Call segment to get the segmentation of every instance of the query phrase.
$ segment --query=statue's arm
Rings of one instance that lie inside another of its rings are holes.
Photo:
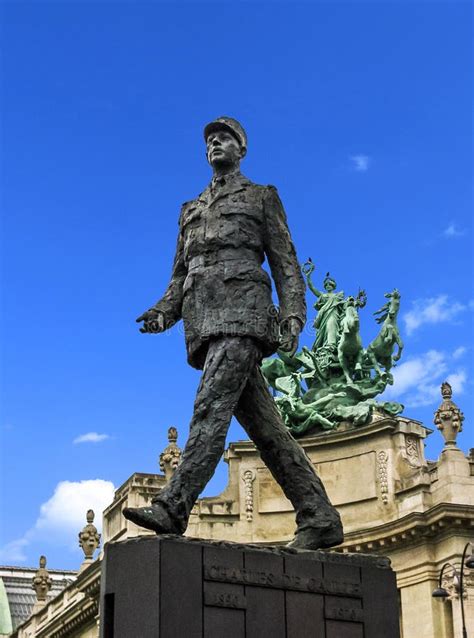
[[[291,367],[295,367],[295,363],[296,365],[297,363],[299,368],[299,363],[294,357],[287,354],[282,350],[278,350],[277,354],[278,354],[279,358],[286,364]]]
[[[305,285],[287,224],[286,215],[276,189],[271,186],[265,187],[264,204],[265,224],[264,247],[275,284],[278,296],[280,308],[280,316],[282,324],[293,318],[299,321],[301,330],[305,324],[306,316]]]
[[[323,293],[316,288],[312,280],[312,274],[315,270],[315,266],[310,257],[307,262],[304,263],[302,267],[302,271],[305,276],[308,287],[315,296],[319,298]]]
[[[181,222],[182,214],[181,213],[177,243],[176,252],[174,260],[170,282],[162,298],[149,309],[142,317],[148,314],[163,317],[163,329],[168,329],[181,319],[182,315],[183,287],[185,279],[187,275],[187,268],[184,262],[184,245]]]
[[[310,290],[315,296],[319,298],[322,294],[322,292],[317,289],[314,285],[310,275],[308,274],[306,277],[307,285]]]

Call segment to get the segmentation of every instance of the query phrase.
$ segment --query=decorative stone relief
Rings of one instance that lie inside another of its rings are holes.
[[[386,504],[388,503],[388,473],[387,469],[388,461],[388,454],[383,450],[378,452],[377,459],[378,471],[378,475],[380,487],[381,498],[383,503]]]
[[[460,595],[460,581],[459,574],[451,570],[443,573],[442,583],[442,587],[445,588],[449,595],[448,599],[452,601],[454,600],[458,600]],[[466,596],[466,589],[464,586],[463,591],[463,598],[467,597]]]
[[[444,382],[441,387],[441,392],[443,399],[441,404],[434,414],[434,423],[441,432],[445,440],[445,447],[456,447],[456,440],[458,433],[462,431],[462,423],[464,419],[464,415],[458,407],[452,400],[452,388],[448,382]]]
[[[182,453],[181,449],[177,446],[178,433],[177,429],[173,426],[168,429],[168,438],[169,444],[161,454],[160,453],[159,462],[160,469],[165,475],[167,481],[169,481],[180,461]]]
[[[421,463],[418,446],[418,441],[416,437],[407,435],[405,438],[406,458],[410,465],[414,467],[420,467]]]
[[[43,554],[39,559],[39,567],[33,578],[32,587],[36,593],[37,602],[45,604],[47,597],[48,593],[52,585],[52,581],[46,568],[46,558]]]
[[[86,515],[87,525],[78,533],[79,541],[79,545],[82,549],[84,553],[86,562],[92,562],[95,550],[99,547],[101,535],[99,534],[97,529],[93,523],[95,515],[93,510],[89,509]]]
[[[242,474],[242,479],[244,483],[245,497],[245,503],[246,519],[249,523],[253,520],[254,500],[254,494],[253,483],[255,480],[256,474],[254,470],[246,469]]]

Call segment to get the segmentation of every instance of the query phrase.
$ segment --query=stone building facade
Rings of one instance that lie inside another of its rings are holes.
[[[345,530],[345,541],[334,551],[389,555],[397,577],[399,593],[402,638],[457,638],[461,633],[460,595],[463,596],[468,631],[474,635],[474,571],[465,570],[465,591],[460,593],[458,582],[452,571],[446,570],[447,601],[440,602],[432,597],[442,566],[448,562],[458,568],[464,546],[474,538],[474,454],[467,456],[456,446],[456,436],[462,425],[462,414],[449,396],[443,400],[434,420],[447,442],[438,460],[429,462],[424,456],[424,440],[432,431],[419,422],[403,417],[390,418],[376,414],[369,425],[357,428],[343,427],[336,431],[305,437],[300,441],[323,480],[333,503],[341,513]],[[186,535],[196,537],[262,544],[283,544],[292,538],[295,526],[292,508],[262,462],[253,444],[247,440],[230,444],[225,456],[229,469],[229,484],[220,496],[199,499],[194,508]],[[13,634],[16,638],[45,637],[97,638],[98,634],[98,602],[100,570],[100,557],[82,570],[74,582]],[[113,503],[103,513],[103,542],[114,542],[145,533],[120,515],[124,507],[145,505],[165,483],[172,470],[167,463],[176,465],[179,454],[174,447],[162,464],[163,475],[135,473],[116,491]]]
[[[66,587],[74,582],[77,572],[64,570],[48,570],[50,585],[44,601],[38,601],[33,585],[33,580],[38,568],[0,566],[0,638],[10,635],[12,631],[29,619],[34,611],[39,611],[43,606],[61,593]]]

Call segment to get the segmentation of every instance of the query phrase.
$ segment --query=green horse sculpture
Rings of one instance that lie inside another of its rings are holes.
[[[371,342],[366,351],[366,356],[375,369],[378,374],[381,374],[381,365],[388,374],[396,361],[400,359],[404,345],[400,335],[397,323],[397,317],[399,312],[401,295],[396,287],[391,293],[386,293],[384,296],[390,300],[373,315],[381,315],[376,318],[377,323],[382,324],[382,328],[376,338]],[[395,345],[399,346],[397,354],[393,357],[393,353]]]
[[[340,337],[338,345],[338,360],[347,382],[351,384],[353,383],[352,375],[361,373],[363,360],[363,348],[359,330],[360,324],[359,315],[357,311],[357,307],[365,307],[366,299],[365,291],[360,291],[357,299],[351,296],[347,298],[344,307],[344,312],[340,326]]]
[[[303,347],[301,351],[292,356],[278,350],[278,357],[266,359],[262,362],[262,371],[268,383],[273,389],[275,401],[289,430],[296,436],[320,430],[327,431],[335,428],[343,422],[358,426],[366,424],[375,413],[394,416],[403,410],[403,406],[395,402],[377,401],[376,396],[382,394],[388,384],[393,384],[393,377],[390,371],[396,361],[400,359],[403,346],[397,323],[400,306],[400,292],[396,289],[384,295],[388,301],[374,313],[377,323],[381,325],[379,333],[365,351],[361,340],[359,311],[366,305],[367,297],[365,291],[359,290],[358,295],[345,298],[343,291],[335,292],[336,282],[327,274],[324,280],[324,293],[313,284],[312,274],[316,268],[310,258],[302,267],[308,287],[317,298],[314,308],[319,312],[313,325],[316,329],[316,338],[312,348]],[[398,344],[398,353],[393,357],[394,346]]]

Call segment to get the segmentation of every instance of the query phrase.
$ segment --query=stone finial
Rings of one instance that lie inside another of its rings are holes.
[[[46,558],[43,554],[39,559],[39,567],[33,578],[32,587],[35,591],[37,600],[36,607],[42,607],[46,602],[48,593],[52,585],[52,581],[46,568]]]
[[[464,415],[458,407],[452,400],[452,386],[447,382],[443,382],[441,386],[441,393],[443,400],[441,404],[434,414],[434,423],[441,432],[445,440],[445,447],[456,447],[456,440],[458,433],[462,431],[462,423],[464,419]]]
[[[93,509],[88,509],[86,516],[87,523],[85,526],[78,534],[79,540],[79,545],[82,549],[85,555],[85,559],[81,568],[81,569],[89,564],[93,561],[93,557],[95,550],[99,547],[101,535],[98,533],[97,529],[93,523],[95,515]]]
[[[452,397],[452,389],[451,385],[447,382],[443,382],[441,386],[441,394],[444,400],[450,400]]]
[[[160,455],[159,462],[160,469],[165,475],[167,481],[169,480],[176,469],[181,458],[182,450],[177,446],[178,433],[176,428],[172,426],[168,430],[168,438],[169,444]]]

